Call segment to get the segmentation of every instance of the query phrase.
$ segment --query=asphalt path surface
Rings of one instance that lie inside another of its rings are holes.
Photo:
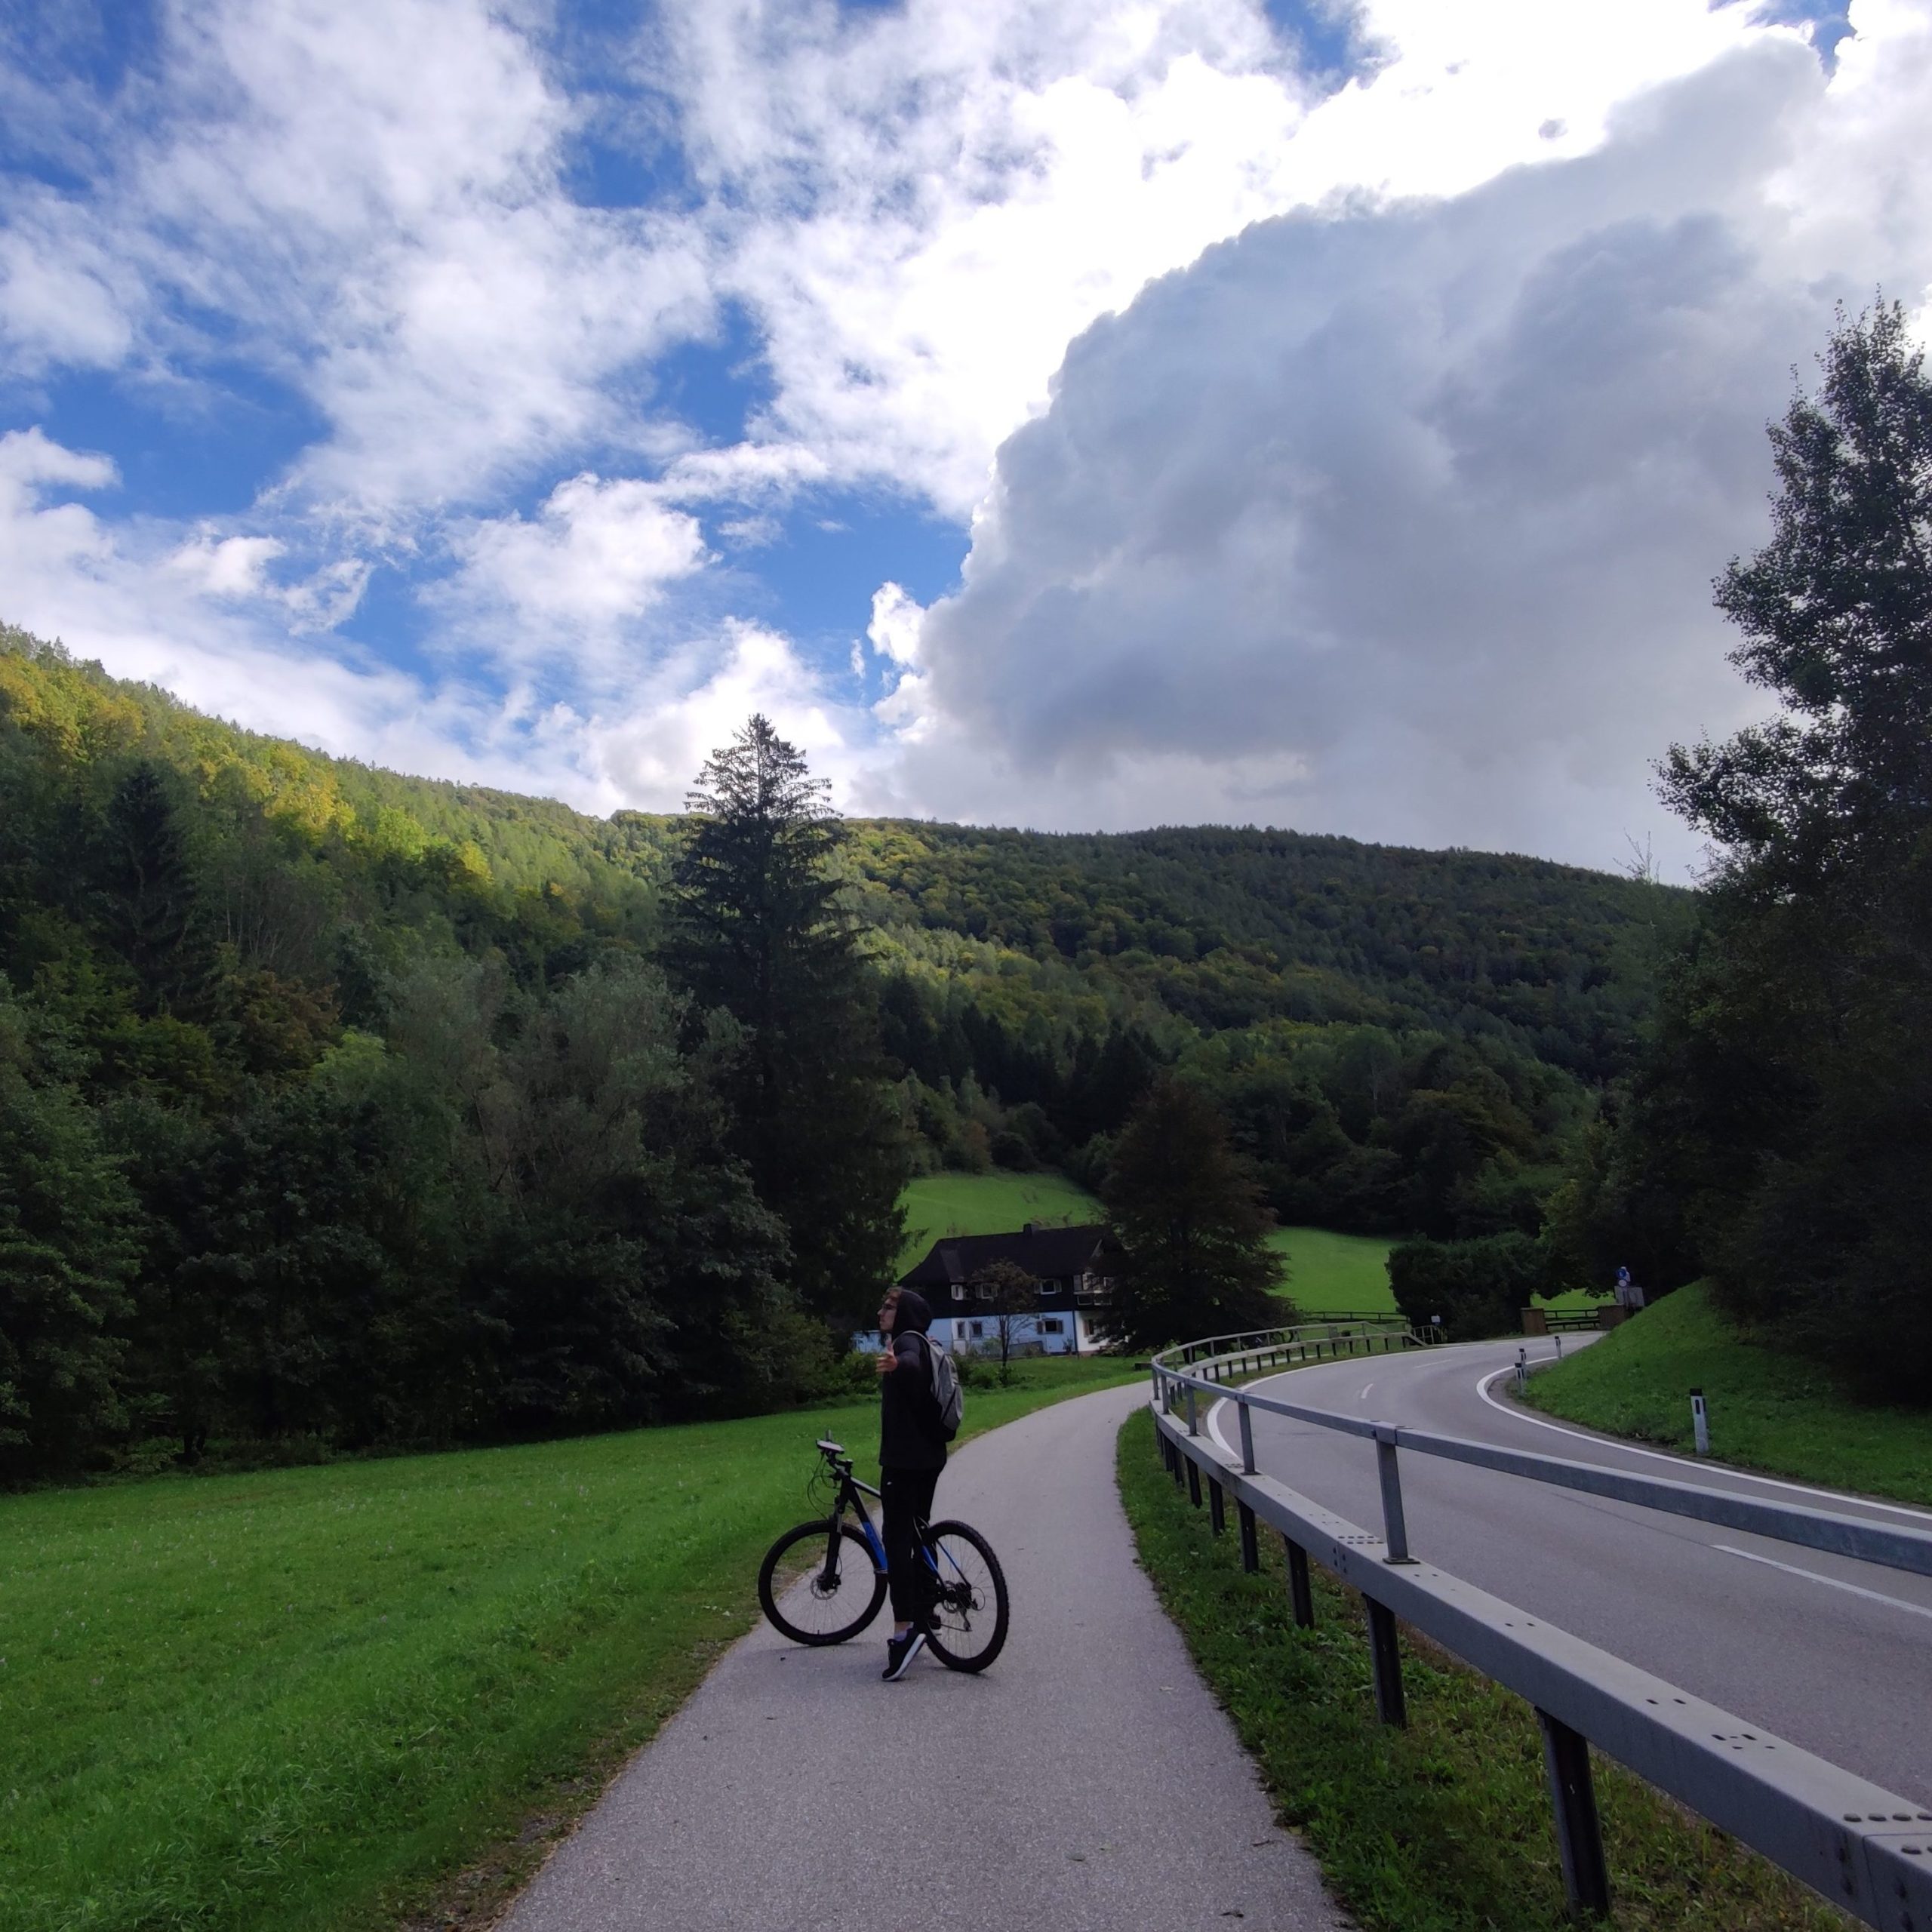
[[[729,1651],[687,1706],[627,1767],[577,1833],[557,1850],[504,1922],[505,1932],[641,1932],[641,1928],[728,1928],[739,1932],[1112,1932],[1143,1924],[1169,1932],[1330,1932],[1346,1923],[1323,1893],[1312,1854],[1280,1827],[1226,1718],[1212,1701],[1138,1567],[1114,1481],[1118,1426],[1148,1392],[1134,1386],[1062,1402],[977,1439],[957,1454],[940,1481],[935,1513],[968,1520],[987,1535],[1005,1567],[1014,1606],[1006,1650],[983,1675],[962,1676],[923,1658],[898,1685],[880,1682],[889,1614],[844,1647],[803,1650],[762,1626]],[[801,1481],[812,1451],[800,1441]]]
[[[1406,1527],[1411,1554],[1922,1805],[1932,1797],[1932,1580],[1416,1454],[1401,1458]],[[1762,1500],[1851,1512],[1897,1525],[1932,1528],[1932,1515],[1642,1450],[1537,1416],[1506,1400],[1518,1342],[1464,1345],[1318,1364],[1251,1385],[1296,1404],[1528,1451],[1734,1489]],[[1373,1443],[1257,1411],[1254,1433],[1259,1469],[1379,1535],[1382,1521]],[[1208,1421],[1224,1446],[1238,1438],[1232,1407],[1217,1404]],[[1551,1340],[1528,1343],[1533,1362],[1554,1353]]]

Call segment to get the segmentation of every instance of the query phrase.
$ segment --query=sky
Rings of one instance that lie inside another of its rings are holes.
[[[1932,315],[1932,0],[0,0],[0,617],[243,724],[393,768],[560,797],[586,811],[677,809],[704,757],[759,709],[805,750],[844,810],[1075,830],[1209,821],[1533,854],[1612,870],[1647,851],[1667,879],[1694,875],[1701,848],[1654,798],[1651,765],[1671,742],[1727,733],[1767,709],[1730,666],[1711,580],[1768,534],[1767,423],[1813,376],[1837,306],[1900,300],[1922,335]]]

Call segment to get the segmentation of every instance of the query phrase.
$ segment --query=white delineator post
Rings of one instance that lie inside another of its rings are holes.
[[[1701,1388],[1690,1390],[1695,1451],[1700,1457],[1709,1454],[1709,1438],[1706,1400]]]

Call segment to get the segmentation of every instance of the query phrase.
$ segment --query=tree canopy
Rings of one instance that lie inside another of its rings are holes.
[[[1208,1095],[1189,1082],[1164,1077],[1143,1100],[1118,1137],[1104,1195],[1117,1253],[1112,1267],[1115,1287],[1106,1319],[1110,1333],[1133,1347],[1155,1347],[1179,1340],[1264,1327],[1292,1319],[1292,1312],[1272,1292],[1286,1275],[1283,1262],[1266,1244],[1272,1221],[1254,1178],[1233,1149],[1226,1122]]]
[[[1840,321],[1823,357],[1817,393],[1799,395],[1770,433],[1779,485],[1769,542],[1723,574],[1717,600],[1741,632],[1733,661],[1782,706],[1779,715],[1722,743],[1672,749],[1662,770],[1663,795],[1721,845],[1710,883],[1706,925],[1668,981],[1656,1047],[1633,1085],[1613,1138],[1598,1141],[1561,1205],[1571,1238],[1656,1236],[1679,1277],[1707,1268],[1721,1302],[1763,1334],[1836,1360],[1867,1385],[1923,1403],[1932,1384],[1927,1258],[1932,1248],[1932,385],[1896,304]]]

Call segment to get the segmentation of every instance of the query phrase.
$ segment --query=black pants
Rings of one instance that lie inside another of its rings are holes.
[[[895,1623],[918,1623],[931,1608],[931,1592],[930,1572],[916,1545],[916,1526],[930,1517],[940,1469],[888,1468],[881,1471],[882,1538],[887,1556],[891,1607]]]

